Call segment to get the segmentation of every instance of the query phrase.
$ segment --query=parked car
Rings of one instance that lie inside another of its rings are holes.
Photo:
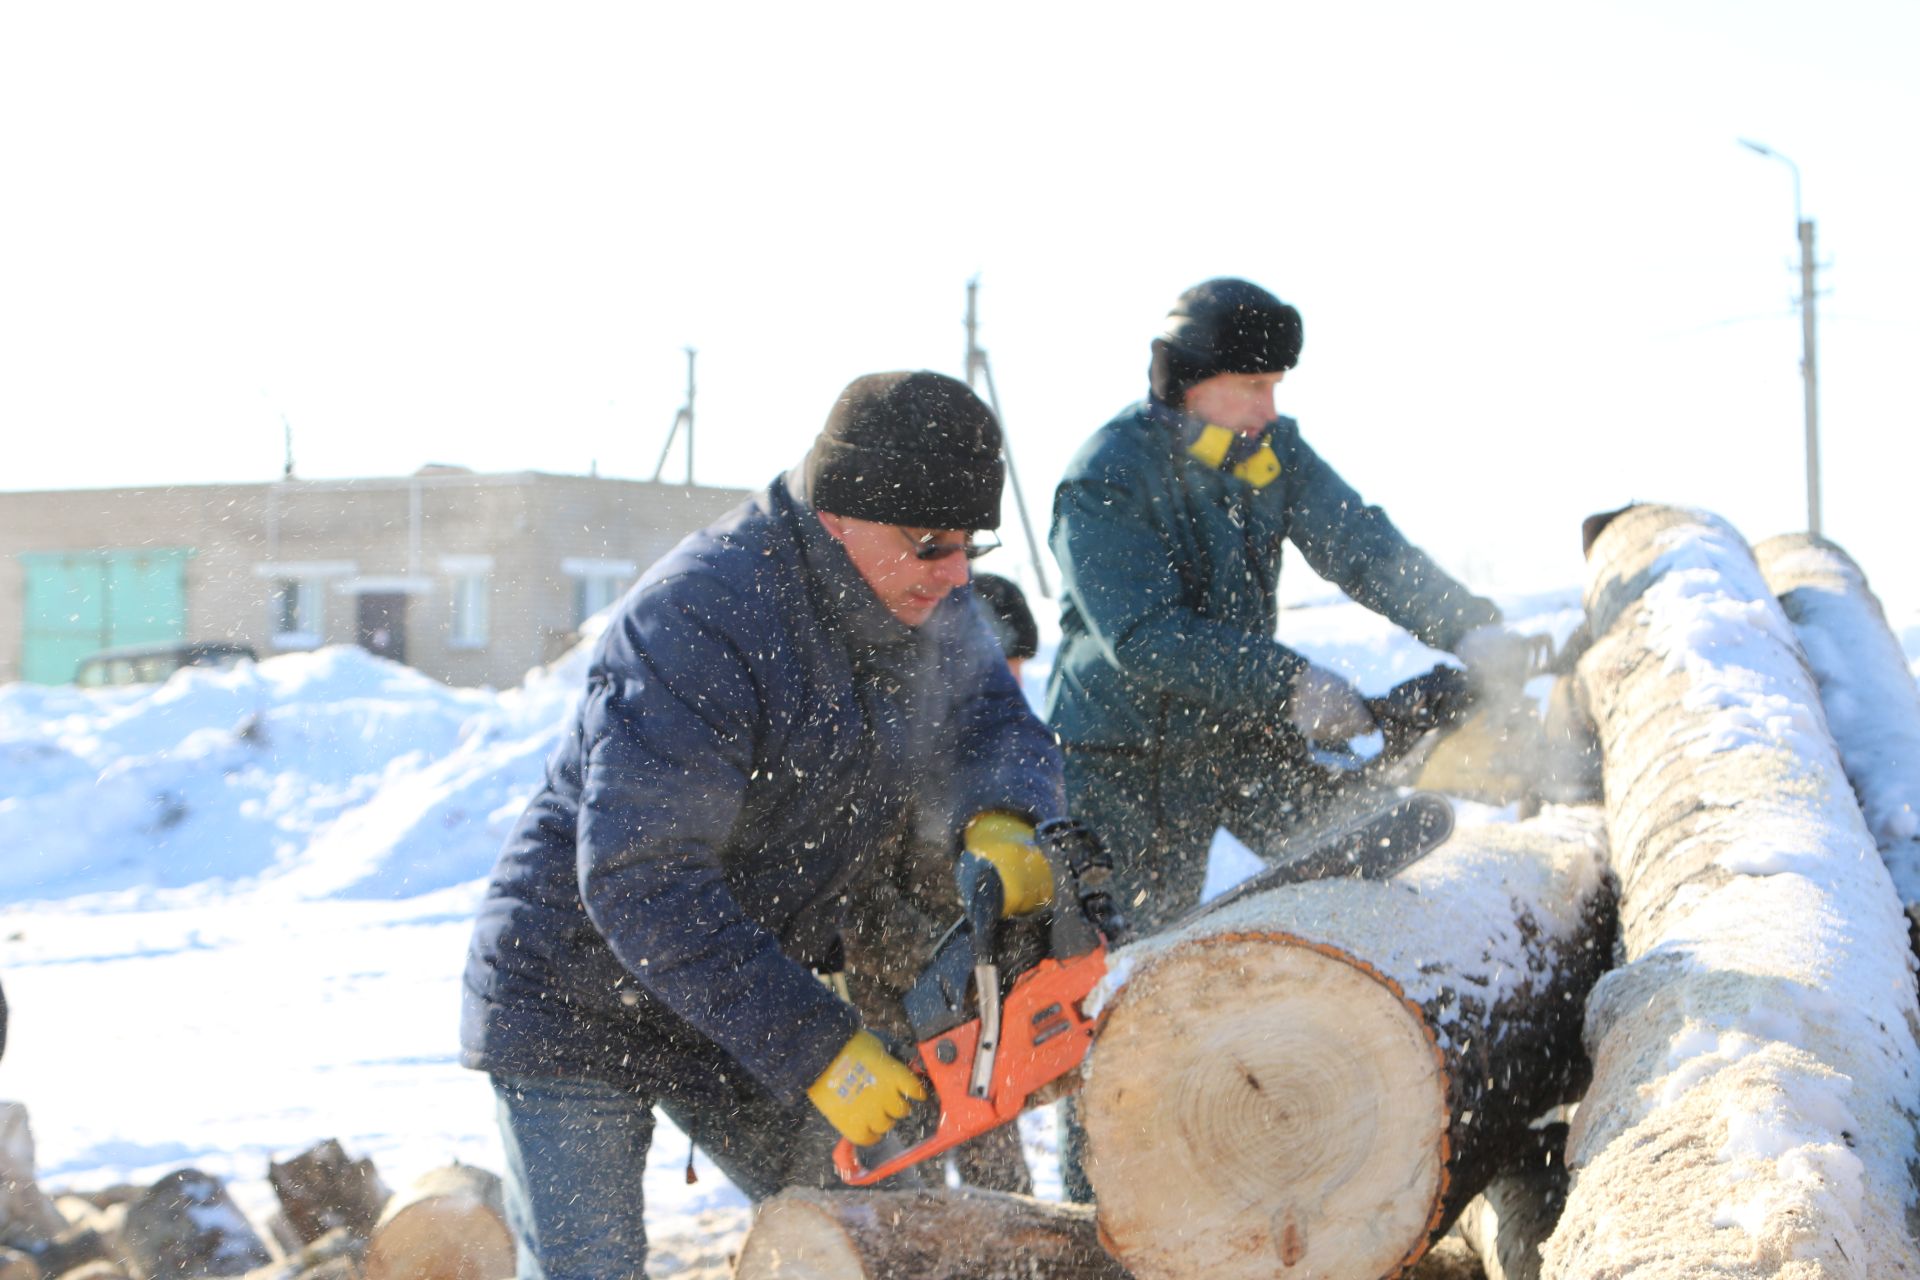
[[[257,660],[257,653],[248,645],[225,642],[191,642],[116,648],[99,652],[82,660],[76,672],[75,683],[84,687],[99,687],[163,681],[183,667],[229,668],[244,660]]]

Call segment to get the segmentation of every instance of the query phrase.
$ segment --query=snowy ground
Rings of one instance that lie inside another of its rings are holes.
[[[501,838],[531,791],[581,678],[578,653],[506,693],[450,689],[350,648],[281,657],[226,673],[183,672],[163,686],[111,692],[0,685],[0,975],[12,1013],[0,1093],[30,1108],[43,1186],[55,1191],[146,1181],[188,1164],[222,1177],[249,1212],[271,1209],[266,1166],[330,1136],[373,1160],[391,1186],[454,1158],[498,1170],[501,1159],[486,1080],[457,1066],[458,981],[472,910]],[[645,1189],[657,1240],[654,1274],[702,1270],[691,1244],[723,1248],[739,1229],[744,1201],[703,1158],[697,1185],[684,1183],[685,1140],[663,1122]],[[1284,638],[1376,692],[1431,665],[1435,656],[1379,619],[1343,601],[1288,610]],[[1578,621],[1577,591],[1502,601],[1510,619],[1564,636]],[[1024,1129],[1042,1193],[1058,1191],[1049,1118],[1036,1114]],[[1898,628],[1910,661],[1920,647],[1920,618]],[[1236,864],[1225,840],[1215,850],[1222,875]],[[1026,672],[1033,695],[1045,679],[1044,661]]]

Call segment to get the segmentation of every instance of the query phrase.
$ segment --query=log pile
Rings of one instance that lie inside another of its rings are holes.
[[[1580,669],[1603,747],[1608,839],[1619,898],[1623,964],[1601,980],[1588,1004],[1585,1036],[1595,1076],[1571,1124],[1567,1205],[1542,1254],[1545,1277],[1918,1276],[1920,1264],[1907,1226],[1914,1196],[1907,1165],[1914,1151],[1914,992],[1903,917],[1844,773],[1792,632],[1740,536],[1714,516],[1647,506],[1622,512],[1593,541],[1587,607],[1594,643]]]
[[[147,1187],[118,1187],[86,1197],[69,1195],[47,1202],[54,1219],[26,1231],[16,1219],[0,1234],[0,1280],[176,1280],[236,1276],[249,1280],[502,1280],[515,1272],[514,1251],[505,1221],[497,1175],[459,1163],[429,1171],[398,1194],[389,1195],[369,1160],[350,1160],[337,1142],[329,1140],[268,1171],[290,1239],[284,1244],[273,1231],[259,1232],[234,1203],[219,1180],[196,1169],[176,1170]],[[25,1188],[40,1194],[29,1169],[9,1184],[17,1198]]]

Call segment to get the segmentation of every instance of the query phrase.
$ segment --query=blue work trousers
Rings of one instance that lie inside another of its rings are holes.
[[[643,1280],[647,1250],[642,1185],[655,1124],[653,1110],[656,1104],[756,1203],[788,1186],[836,1186],[830,1154],[838,1135],[811,1106],[787,1107],[750,1083],[697,1104],[650,1096],[589,1079],[493,1076],[505,1153],[504,1199],[518,1254],[517,1280]]]

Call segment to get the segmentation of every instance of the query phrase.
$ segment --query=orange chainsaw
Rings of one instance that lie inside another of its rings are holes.
[[[864,1187],[963,1143],[1020,1115],[1033,1093],[1079,1067],[1092,1043],[1095,1022],[1083,1013],[1083,1002],[1107,972],[1107,946],[1119,943],[1126,926],[1109,893],[1112,859],[1089,829],[1069,818],[1041,824],[1036,839],[1053,872],[1054,891],[1049,906],[1021,917],[1001,919],[1005,891],[991,862],[963,853],[956,871],[965,914],[937,944],[932,960],[903,999],[917,1049],[909,1065],[929,1082],[939,1109],[934,1132],[908,1146],[892,1135],[865,1149],[842,1140],[833,1153],[836,1169],[845,1183]]]

